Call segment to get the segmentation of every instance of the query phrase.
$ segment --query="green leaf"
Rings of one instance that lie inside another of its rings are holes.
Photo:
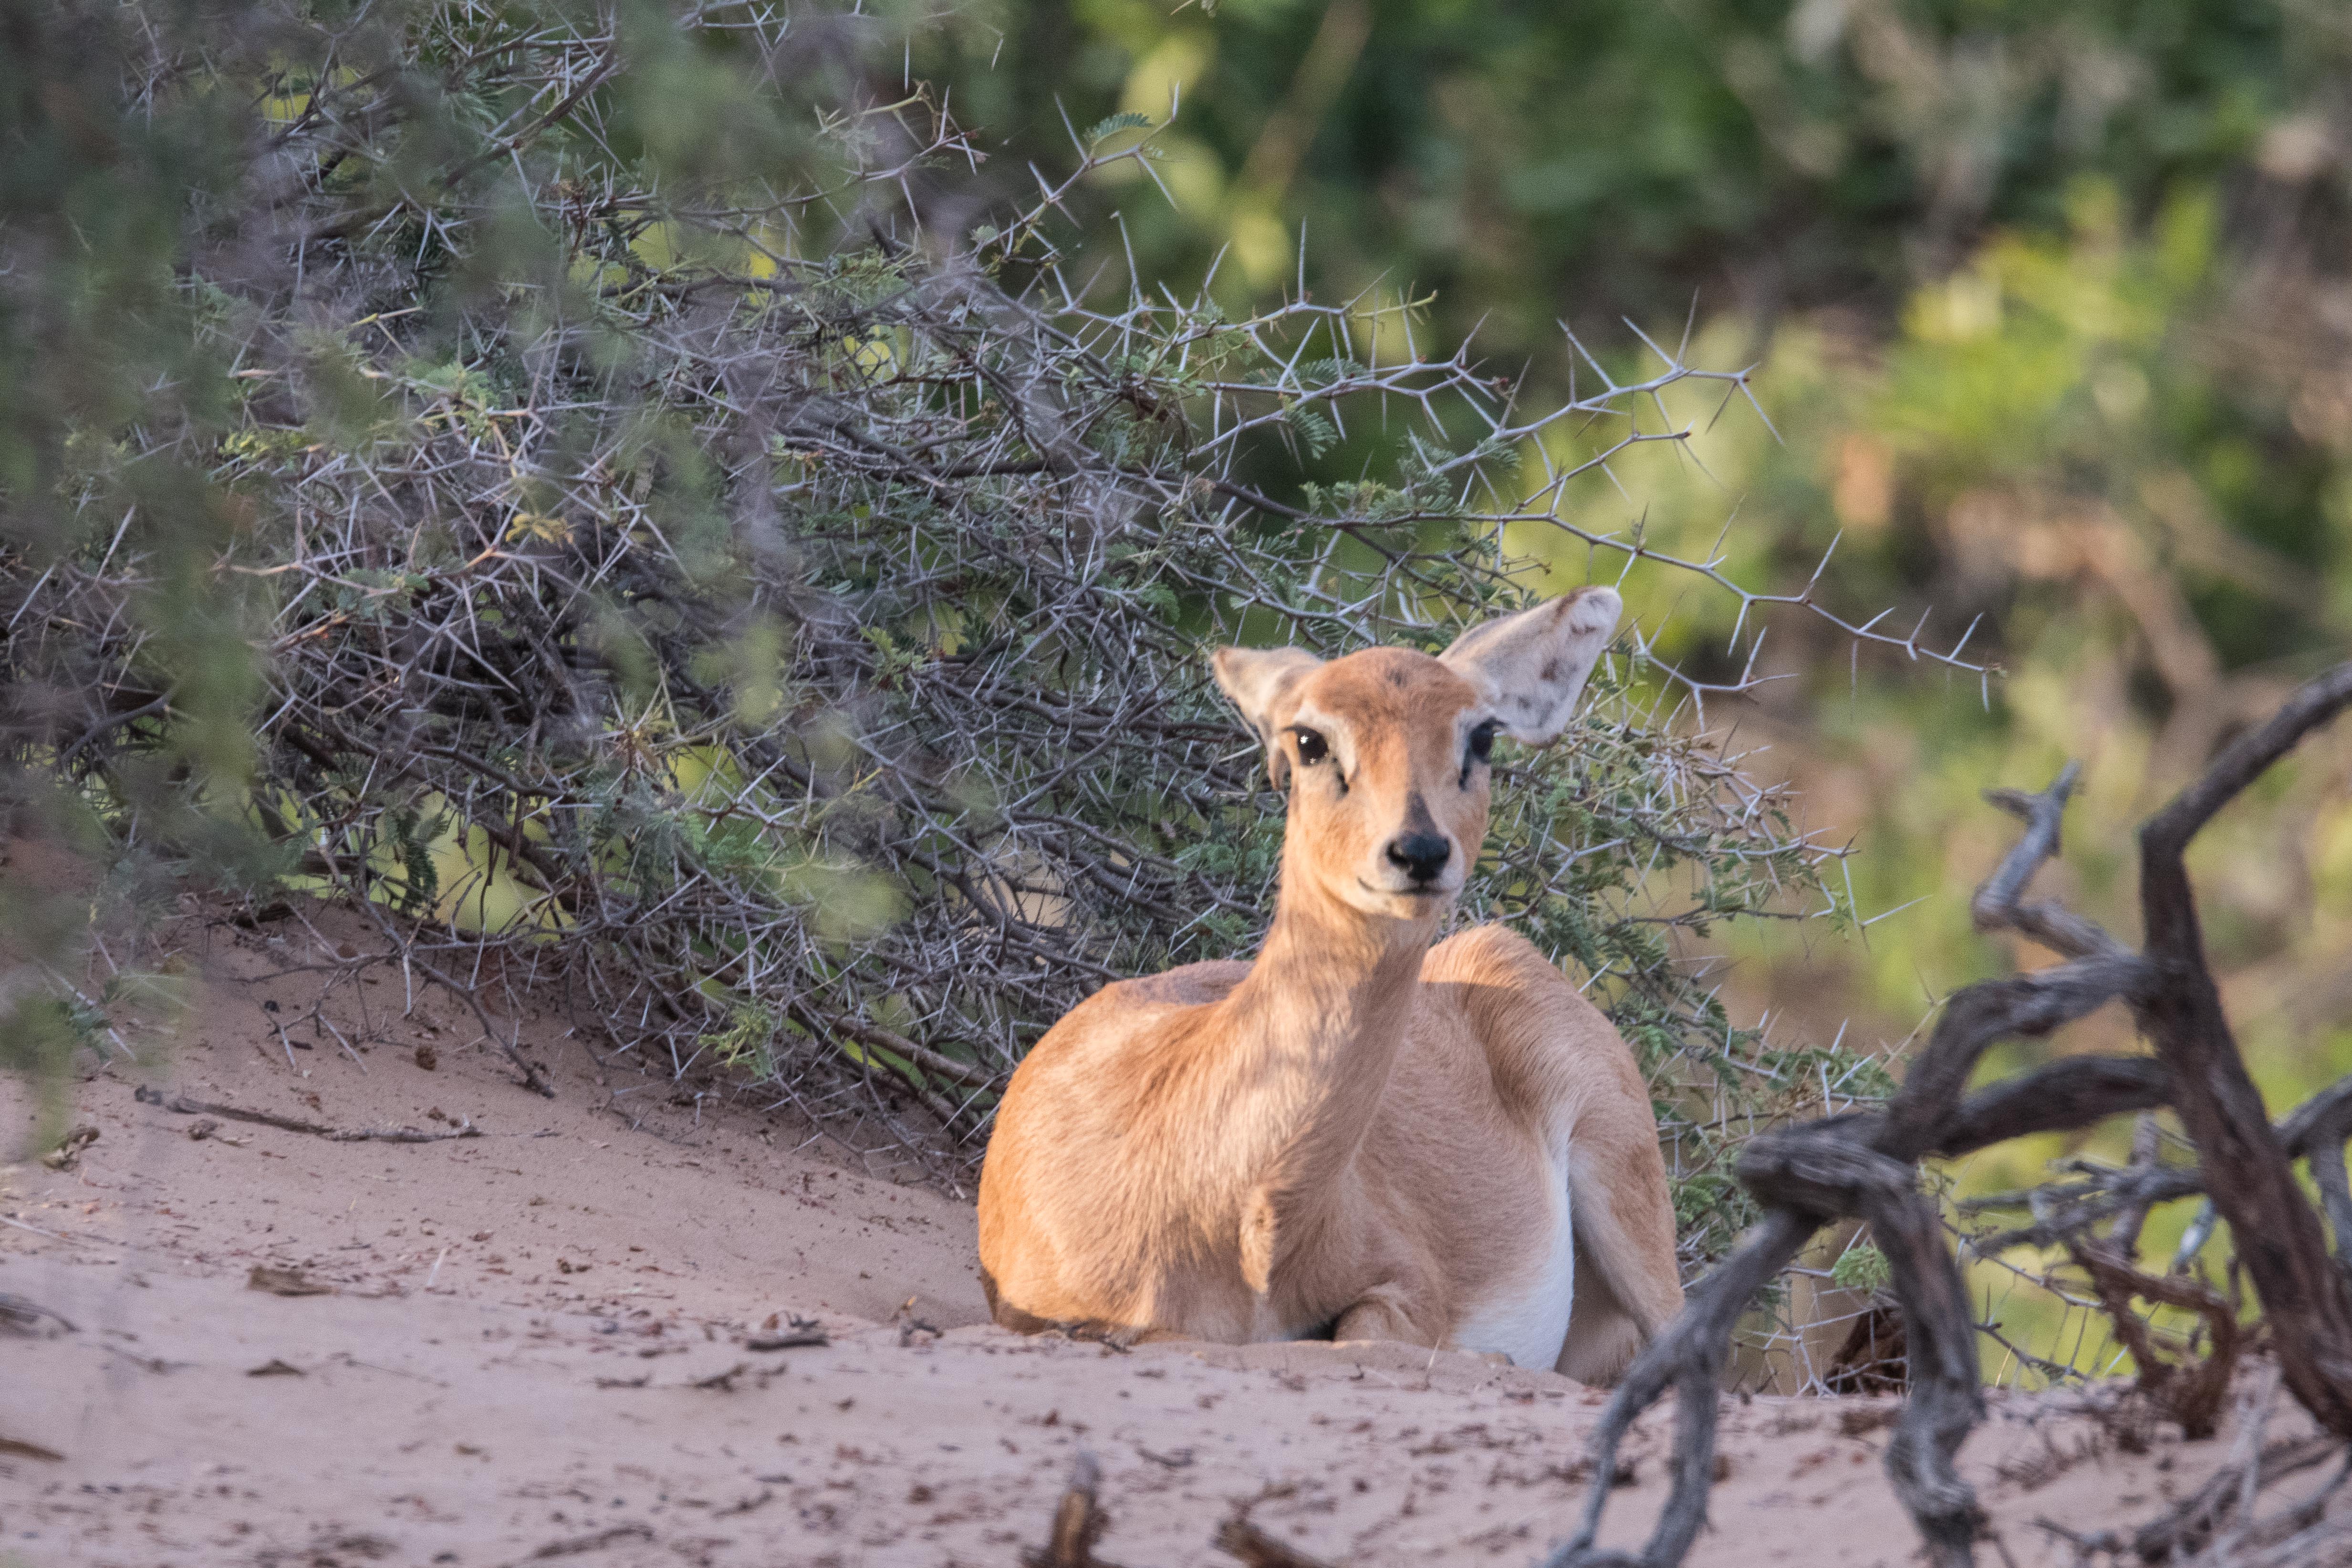
[[[1338,444],[1339,437],[1337,427],[1328,416],[1312,409],[1293,409],[1286,416],[1288,424],[1296,431],[1310,457],[1318,458]]]
[[[1832,1282],[1843,1289],[1857,1291],[1874,1291],[1884,1287],[1891,1279],[1891,1267],[1885,1254],[1874,1245],[1858,1242],[1845,1249],[1830,1270]]]
[[[1153,123],[1148,116],[1131,111],[1122,111],[1107,117],[1097,123],[1087,131],[1083,140],[1090,149],[1111,135],[1126,131],[1150,129]]]

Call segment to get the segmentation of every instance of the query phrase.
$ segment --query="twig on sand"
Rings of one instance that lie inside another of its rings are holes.
[[[0,1456],[27,1458],[48,1462],[62,1462],[67,1456],[40,1445],[0,1436]]]
[[[2325,1502],[2343,1482],[2344,1469],[2310,1498],[2263,1521],[2252,1521],[2250,1505],[2254,1495],[2283,1479],[2347,1454],[2344,1443],[2328,1433],[2263,1445],[2257,1458],[2242,1437],[2260,1435],[2252,1422],[2246,1423],[2237,1452],[2198,1490],[2155,1518],[2138,1526],[2081,1531],[2044,1517],[2033,1521],[2043,1531],[2069,1542],[2081,1564],[2104,1557],[2149,1563],[2235,1561],[2248,1550],[2270,1546],[2316,1523]]]
[[[0,1216],[0,1224],[49,1239],[78,1245],[91,1245],[117,1247],[121,1244],[84,1236],[70,1235],[46,1228],[8,1216]]]
[[[1058,1505],[1046,1545],[1041,1549],[1024,1549],[1022,1554],[1023,1568],[1118,1568],[1094,1553],[1094,1547],[1111,1521],[1097,1500],[1101,1478],[1098,1464],[1089,1452],[1080,1449],[1073,1465],[1070,1480]],[[1253,1524],[1248,1517],[1253,1503],[1242,1503],[1219,1527],[1213,1538],[1214,1547],[1252,1568],[1330,1568],[1323,1561],[1292,1548]]]
[[[690,1381],[688,1387],[730,1393],[734,1392],[734,1379],[752,1370],[751,1363],[739,1361],[727,1369],[710,1375]]]
[[[83,1124],[75,1126],[59,1144],[41,1156],[41,1163],[49,1169],[60,1171],[73,1169],[83,1149],[100,1139],[100,1134],[98,1127]]]
[[[1213,1543],[1222,1552],[1239,1560],[1250,1568],[1328,1568],[1323,1560],[1308,1555],[1277,1540],[1251,1522],[1245,1508],[1237,1511],[1219,1527]]]
[[[1070,1481],[1059,1503],[1046,1545],[1042,1549],[1025,1549],[1021,1555],[1024,1568],[1117,1568],[1094,1554],[1092,1547],[1110,1523],[1109,1516],[1099,1508],[1097,1498],[1100,1477],[1099,1467],[1091,1454],[1081,1448],[1073,1464]]]
[[[898,1343],[902,1348],[910,1345],[918,1333],[927,1333],[936,1340],[942,1332],[934,1324],[915,1315],[914,1310],[919,1297],[909,1296],[893,1316],[898,1330]]]
[[[293,1297],[334,1293],[332,1286],[312,1280],[299,1269],[257,1264],[250,1270],[247,1288],[281,1296]]]
[[[652,1541],[655,1532],[646,1525],[632,1522],[614,1526],[595,1533],[551,1542],[533,1552],[526,1561],[537,1562],[591,1552],[628,1540]]]
[[[183,1115],[207,1115],[321,1137],[337,1142],[368,1141],[415,1144],[482,1136],[481,1132],[467,1120],[449,1131],[429,1131],[412,1128],[353,1129],[338,1128],[304,1120],[173,1095],[169,1098],[143,1087],[134,1092],[137,1099]]]
[[[67,1333],[78,1332],[76,1325],[61,1314],[25,1297],[0,1291],[0,1328],[28,1335],[38,1333],[43,1320],[54,1321]]]

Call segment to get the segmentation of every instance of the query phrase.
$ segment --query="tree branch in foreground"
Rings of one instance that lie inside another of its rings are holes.
[[[2038,869],[2059,853],[2061,818],[2080,770],[2071,763],[2043,792],[1989,791],[1988,800],[2023,820],[2026,830],[1970,903],[1979,931],[2015,930],[2066,960],[2032,974],[1969,986],[1956,994],[1885,1113],[1835,1116],[1760,1135],[1747,1149],[1738,1174],[1769,1210],[1736,1252],[1693,1291],[1685,1311],[1639,1357],[1607,1406],[1593,1441],[1593,1485],[1577,1533],[1548,1558],[1547,1568],[1674,1568],[1706,1519],[1721,1373],[1738,1318],[1825,1223],[1862,1218],[1888,1259],[1909,1336],[1913,1391],[1885,1458],[1891,1480],[1939,1568],[1972,1563],[1982,1516],[1952,1457],[1982,1413],[1974,1335],[1958,1268],[1917,1177],[1922,1157],[1956,1155],[2031,1132],[2089,1126],[2109,1115],[2173,1104],[2202,1164],[2188,1172],[2141,1160],[2044,1239],[2067,1239],[2166,1407],[2193,1436],[2212,1429],[2240,1335],[2225,1301],[2191,1280],[2147,1277],[2131,1264],[2128,1248],[2149,1203],[2208,1190],[2231,1227],[2273,1333],[2287,1387],[2338,1439],[2352,1435],[2352,1292],[2290,1170],[2293,1157],[2309,1158],[2342,1247],[2352,1240],[2352,1183],[2346,1179],[2342,1143],[2352,1128],[2352,1078],[2323,1092],[2273,1131],[2231,1033],[2206,959],[2181,854],[2197,830],[2311,731],[2352,703],[2352,664],[2301,687],[2266,725],[2239,739],[2141,831],[2146,952],[2136,954],[2093,921],[2023,895]],[[1633,1420],[1673,1388],[1677,1394],[1674,1486],[1651,1539],[1637,1554],[1594,1545],[1617,1450]],[[1962,1098],[1983,1051],[2001,1040],[2042,1036],[2118,998],[2131,1007],[2157,1055],[2066,1059]],[[2135,1296],[2194,1311],[2205,1319],[2214,1351],[2197,1367],[2163,1362],[2129,1305]],[[2118,1225],[2103,1242],[2082,1236],[2086,1225],[2113,1217]]]

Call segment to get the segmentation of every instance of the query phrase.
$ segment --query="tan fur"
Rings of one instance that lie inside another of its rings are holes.
[[[1565,1180],[1574,1230],[1577,1273],[1559,1370],[1591,1382],[1610,1379],[1680,1305],[1671,1206],[1648,1095],[1625,1043],[1527,941],[1497,925],[1429,943],[1485,833],[1488,770],[1469,763],[1465,737],[1482,719],[1536,744],[1556,737],[1617,615],[1615,595],[1591,589],[1470,632],[1444,658],[1376,649],[1324,664],[1295,651],[1221,651],[1218,677],[1263,736],[1291,798],[1276,917],[1255,963],[1208,963],[1107,987],[1062,1019],[1022,1063],[1001,1105],[979,1195],[982,1278],[999,1322],[1025,1330],[1068,1323],[1126,1335],[1177,1335],[1235,1343],[1318,1333],[1448,1346],[1472,1316],[1517,1309],[1549,1247],[1553,1184]],[[1441,834],[1451,852],[1442,876],[1424,883],[1387,851],[1406,833]],[[1328,747],[1319,763],[1300,749],[1299,726]]]

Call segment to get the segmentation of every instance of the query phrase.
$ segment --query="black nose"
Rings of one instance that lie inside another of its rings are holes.
[[[1436,833],[1414,832],[1391,841],[1386,850],[1387,859],[1407,872],[1414,882],[1425,883],[1436,879],[1450,859],[1451,846],[1445,837]]]

